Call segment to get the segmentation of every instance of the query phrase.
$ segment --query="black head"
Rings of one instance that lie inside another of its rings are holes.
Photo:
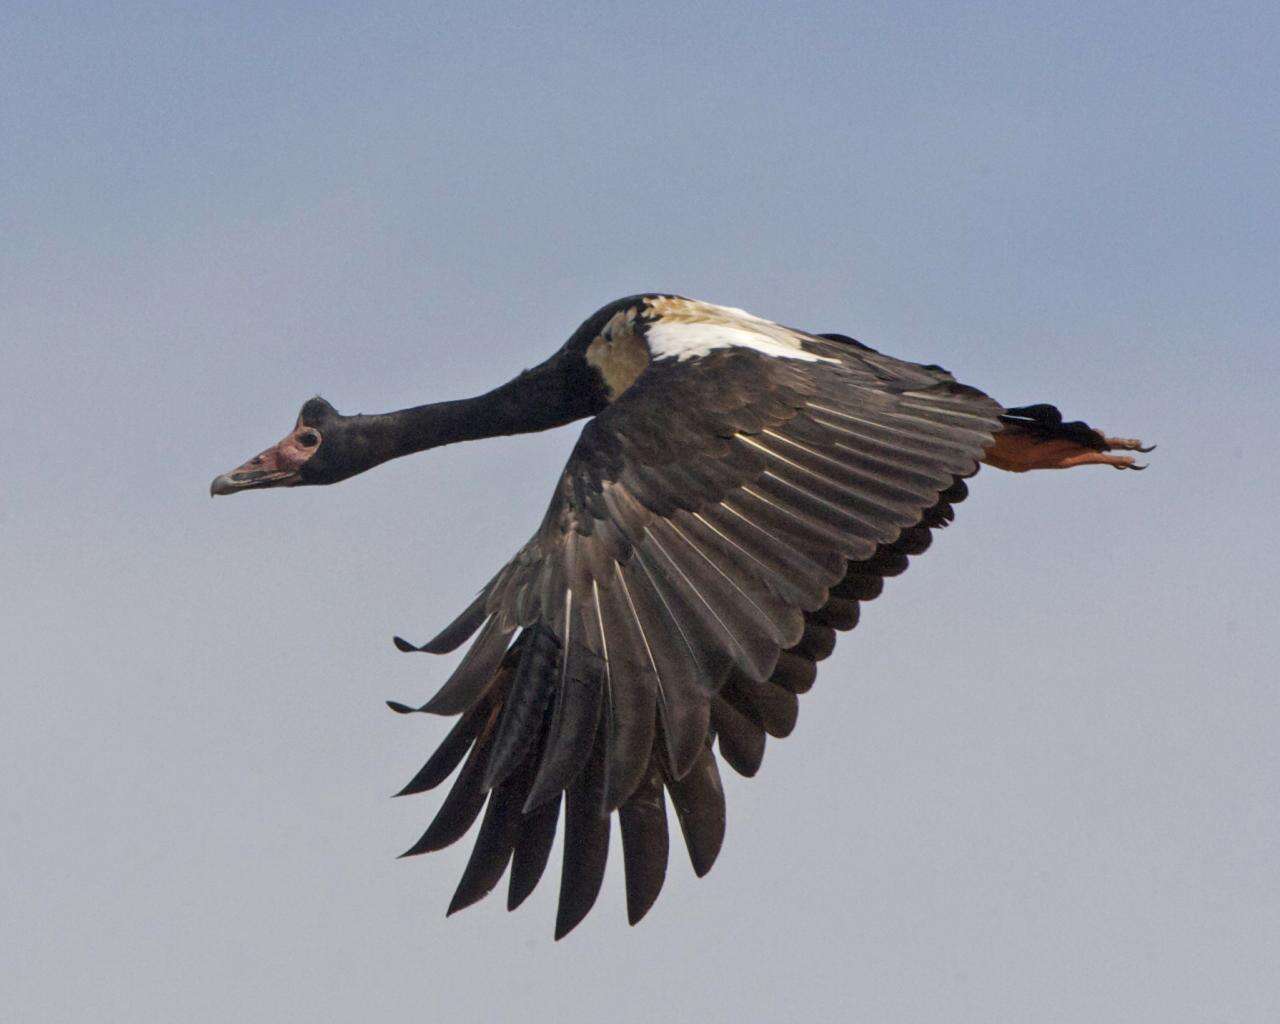
[[[351,423],[361,417],[344,417],[324,399],[318,396],[308,400],[301,408],[293,429],[285,438],[235,469],[214,479],[209,490],[215,496],[255,489],[334,483],[369,468],[366,446]]]

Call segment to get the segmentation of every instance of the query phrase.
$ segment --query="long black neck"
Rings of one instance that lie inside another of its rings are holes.
[[[462,441],[546,430],[598,413],[606,404],[605,393],[598,376],[579,355],[561,351],[549,360],[485,394],[470,398],[433,403],[384,414],[348,417],[347,421],[371,465],[412,453]]]

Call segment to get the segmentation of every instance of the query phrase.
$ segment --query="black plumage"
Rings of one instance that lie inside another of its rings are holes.
[[[520,756],[538,766],[516,826],[503,830],[489,820],[510,810],[505,790],[495,789],[455,906],[487,891],[510,848],[517,849],[509,903],[519,905],[543,869],[554,819],[544,809],[566,793],[566,843],[557,934],[574,927],[594,902],[608,846],[608,815],[619,813],[627,878],[628,917],[635,921],[648,910],[665,877],[667,840],[663,793],[668,792],[696,872],[710,870],[724,837],[724,800],[711,741],[737,772],[753,776],[761,765],[767,737],[786,737],[797,725],[798,699],[814,683],[815,663],[831,655],[837,631],[856,626],[860,604],[928,544],[929,527],[946,519],[958,473],[970,474],[998,425],[1001,408],[978,392],[958,388],[946,374],[879,357],[868,365],[861,348],[813,338],[814,360],[771,359],[750,350],[720,349],[690,361],[653,362],[630,389],[584,428],[541,529],[458,621],[425,647],[452,645],[464,629],[479,630],[473,648],[425,710],[457,712],[486,698],[485,672],[493,676],[508,634],[520,630],[504,664],[516,665],[488,752],[487,783],[505,779]]]
[[[594,905],[604,877],[613,813],[619,816],[628,918],[633,924],[646,914],[661,891],[668,864],[668,796],[696,874],[710,870],[724,841],[726,815],[716,751],[742,776],[757,774],[770,737],[783,738],[796,729],[799,703],[841,633],[858,625],[861,606],[930,545],[933,530],[948,525],[972,475],[1004,430],[1022,440],[994,464],[1035,469],[1036,445],[1057,445],[1049,465],[1133,463],[1101,452],[1138,447],[1062,419],[1050,405],[1007,410],[939,368],[896,360],[842,335],[809,335],[730,309],[665,295],[621,299],[592,315],[553,358],[484,396],[373,417],[343,417],[320,398],[307,403],[291,436],[212,485],[213,492],[338,481],[397,455],[469,438],[542,429],[589,415],[538,530],[451,624],[421,647],[396,637],[398,649],[440,654],[472,644],[437,693],[417,709],[392,701],[392,709],[460,716],[442,744],[400,794],[420,793],[455,778],[425,834],[405,855],[435,851],[461,838],[484,812],[471,855],[448,911],[463,909],[493,890],[509,867],[508,907],[519,907],[543,876],[562,815],[565,836],[556,937],[573,929]]]
[[[660,893],[665,878],[668,860],[669,844],[664,783],[659,758],[652,757],[642,780],[625,804],[619,808],[619,819],[623,850],[628,920],[633,926],[646,914]]]

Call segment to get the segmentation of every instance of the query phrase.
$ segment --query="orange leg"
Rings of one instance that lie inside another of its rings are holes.
[[[1145,464],[1138,464],[1133,456],[1108,454],[1113,451],[1150,452],[1153,447],[1144,447],[1139,440],[1107,437],[1097,430],[1073,431],[1073,437],[1044,436],[1045,431],[1038,431],[1016,423],[1008,425],[998,433],[981,461],[996,468],[1013,472],[1023,472],[1039,469],[1062,469],[1091,464],[1107,465],[1119,469],[1145,470]]]

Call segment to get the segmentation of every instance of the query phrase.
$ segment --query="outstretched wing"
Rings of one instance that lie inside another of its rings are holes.
[[[797,349],[704,345],[693,358],[660,358],[583,430],[538,532],[453,624],[419,651],[448,652],[475,634],[471,648],[437,694],[418,710],[461,717],[440,747],[403,793],[428,790],[462,767],[436,818],[409,854],[438,849],[460,838],[485,809],[475,847],[449,912],[476,902],[497,884],[510,863],[509,907],[518,906],[545,869],[563,803],[566,833],[556,937],[566,934],[592,907],[601,885],[615,810],[621,827],[629,920],[639,921],[659,893],[667,867],[667,796],[699,876],[715,861],[724,832],[724,803],[713,743],[730,766],[748,777],[759,768],[767,735],[786,736],[795,725],[797,702],[834,646],[835,632],[856,625],[859,606],[929,544],[931,528],[945,525],[999,425],[1000,406],[941,370],[891,359],[844,338],[795,334]]]

